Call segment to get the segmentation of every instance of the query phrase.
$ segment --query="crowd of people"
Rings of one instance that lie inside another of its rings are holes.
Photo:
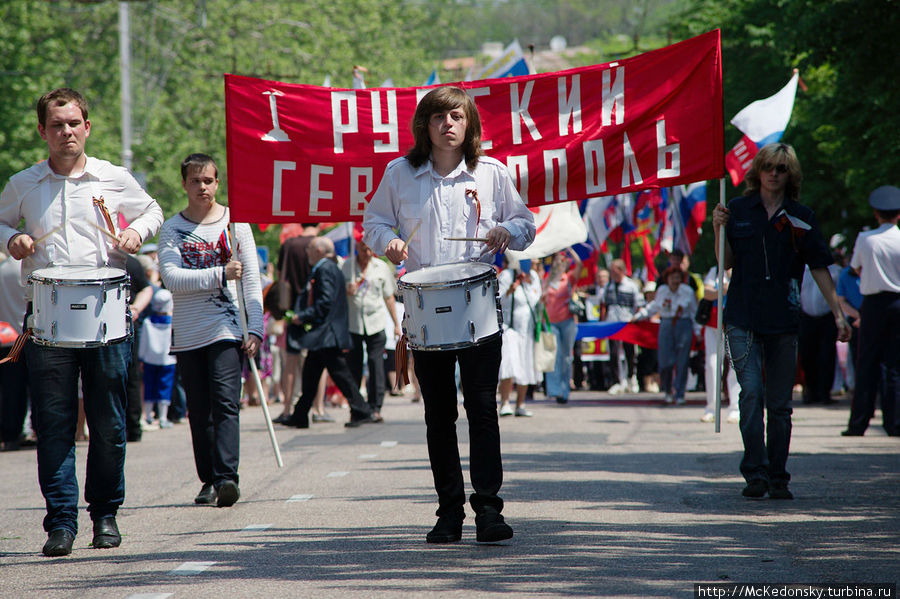
[[[707,391],[701,421],[715,422],[715,389],[723,380],[728,422],[739,423],[745,450],[740,469],[747,482],[744,496],[791,499],[786,468],[791,426],[791,396],[800,380],[805,403],[829,403],[835,378],[855,393],[846,436],[863,435],[874,413],[876,395],[881,394],[885,431],[899,436],[900,266],[900,189],[882,186],[869,197],[879,228],[861,235],[850,259],[826,245],[811,210],[799,203],[800,163],[789,144],[772,144],[759,151],[748,174],[746,195],[714,210],[715,236],[725,233],[722,278],[714,266],[703,278],[690,270],[690,257],[675,249],[656,281],[631,277],[622,258],[597,268],[590,285],[581,285],[583,263],[570,248],[539,260],[515,259],[504,250],[525,250],[535,236],[533,217],[515,190],[505,166],[480,151],[480,117],[470,97],[460,88],[442,87],[423,96],[413,120],[414,148],[388,165],[347,259],[337,257],[333,242],[311,222],[283,242],[275,265],[261,264],[250,226],[231,223],[228,207],[216,200],[220,173],[211,155],[192,153],[180,164],[186,207],[164,221],[162,210],[125,169],[88,156],[83,149],[91,130],[86,100],[67,87],[49,92],[38,101],[38,126],[50,158],[10,178],[0,201],[0,320],[10,324],[23,347],[3,346],[3,358],[21,351],[25,359],[0,362],[2,450],[14,450],[37,438],[39,482],[46,501],[44,555],[68,555],[78,530],[75,442],[86,420],[89,446],[85,497],[94,527],[93,547],[110,549],[121,542],[115,516],[124,499],[125,446],[152,428],[166,429],[188,418],[200,488],[193,502],[228,507],[239,501],[240,411],[243,405],[280,400],[284,409],[274,422],[301,429],[334,421],[325,404],[347,406],[349,429],[386,422],[384,396],[404,394],[424,405],[428,450],[438,500],[437,523],[425,540],[440,544],[460,540],[466,500],[456,434],[460,398],[468,416],[474,510],[478,541],[497,542],[514,535],[502,515],[499,418],[536,416],[526,403],[540,392],[553,404],[568,405],[573,389],[654,394],[663,406],[683,406],[689,388]],[[126,343],[67,344],[28,340],[34,307],[28,276],[46,264],[115,266],[132,275],[127,305],[135,336]],[[405,344],[402,274],[469,259],[492,264],[498,255],[504,260],[496,275],[501,321],[492,335],[470,343],[434,348]],[[605,322],[638,326],[647,319],[658,323],[656,342],[640,344],[605,338],[577,339],[580,323]],[[723,309],[729,361],[719,364],[717,310]],[[552,335],[555,356],[536,352],[541,335]],[[254,360],[264,383],[261,394],[247,367]],[[836,360],[839,345],[848,341],[851,359]],[[716,305],[720,278],[725,306]],[[158,244],[144,243],[159,232]]]

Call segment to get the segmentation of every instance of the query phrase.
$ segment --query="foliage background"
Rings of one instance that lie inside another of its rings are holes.
[[[900,3],[895,0],[407,0],[267,0],[131,0],[134,170],[169,216],[185,204],[178,169],[182,157],[197,150],[210,153],[225,165],[223,72],[320,86],[328,76],[335,87],[350,87],[352,64],[366,65],[369,86],[391,77],[395,86],[420,85],[443,59],[478,56],[483,41],[507,43],[514,38],[541,54],[555,35],[566,36],[565,67],[597,64],[656,48],[716,28],[723,29],[725,114],[728,119],[750,102],[770,95],[785,85],[793,68],[798,67],[809,91],[799,93],[785,139],[796,147],[805,173],[802,199],[815,208],[826,235],[843,232],[851,245],[857,231],[871,220],[865,197],[878,184],[898,184],[900,113],[900,87],[893,82],[900,65],[894,39],[900,30]],[[0,181],[46,156],[35,128],[34,103],[44,91],[65,85],[81,90],[91,104],[92,135],[88,145],[89,154],[121,164],[118,46],[118,3],[111,0],[0,1]],[[712,235],[704,235],[694,253],[696,271],[712,263]],[[277,226],[256,238],[274,250],[277,245]],[[725,145],[730,148],[742,134],[726,124]],[[718,200],[718,182],[709,184],[709,205]],[[223,172],[220,194],[226,200],[228,174]],[[728,184],[727,197],[740,193]],[[452,73],[438,71],[447,83]]]

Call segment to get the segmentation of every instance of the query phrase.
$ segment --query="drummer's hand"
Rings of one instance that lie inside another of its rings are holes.
[[[246,355],[251,358],[255,356],[259,348],[261,343],[261,339],[254,334],[251,333],[248,337],[247,341],[243,344],[242,348]]]
[[[35,249],[33,239],[28,235],[23,233],[15,236],[13,238],[8,245],[9,254],[15,259],[20,260],[35,253]]]
[[[409,256],[406,248],[404,248],[404,241],[398,238],[396,238],[390,241],[385,250],[385,255],[390,261],[396,265],[398,265]]]
[[[115,247],[119,248],[129,253],[134,254],[139,250],[142,244],[141,236],[133,228],[127,228],[119,233],[117,244],[116,242]]]
[[[497,254],[504,252],[508,247],[511,237],[510,232],[504,227],[500,226],[496,226],[489,231],[486,236],[486,250],[484,253],[492,252]]]
[[[726,226],[729,219],[730,213],[728,209],[721,204],[717,204],[713,211],[713,223],[715,228],[719,228],[721,226]]]
[[[225,270],[226,280],[235,280],[241,278],[242,274],[242,262],[235,260],[230,260],[225,266]]]

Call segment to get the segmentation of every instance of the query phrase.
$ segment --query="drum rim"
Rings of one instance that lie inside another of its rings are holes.
[[[491,264],[480,262],[458,262],[441,265],[435,265],[435,267],[459,265],[478,265],[487,267],[484,272],[467,278],[452,281],[434,282],[411,283],[403,280],[405,276],[421,272],[422,269],[405,274],[398,279],[397,284],[398,289],[404,290],[425,289],[433,289],[457,287],[472,283],[477,283],[485,280],[496,279],[496,271]]]
[[[105,266],[99,267],[88,265],[52,265],[33,270],[28,276],[29,283],[33,281],[60,285],[73,284],[112,282],[120,282],[129,280],[129,276],[126,270],[117,267]],[[68,268],[92,269],[95,270],[107,269],[116,273],[106,277],[82,278],[65,279],[50,277],[39,273],[56,268],[64,270]]]
[[[484,344],[502,335],[502,329],[475,340],[474,342],[470,341],[465,341],[449,343],[439,345],[423,346],[416,345],[410,340],[406,340],[410,348],[417,351],[446,351],[469,348]]]

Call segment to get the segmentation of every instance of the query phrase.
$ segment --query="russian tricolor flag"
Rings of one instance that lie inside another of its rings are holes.
[[[731,177],[732,183],[736,186],[742,181],[754,157],[761,147],[780,140],[790,119],[799,81],[798,71],[796,70],[787,85],[774,95],[752,103],[739,112],[730,122],[745,134],[726,156],[726,167]]]

